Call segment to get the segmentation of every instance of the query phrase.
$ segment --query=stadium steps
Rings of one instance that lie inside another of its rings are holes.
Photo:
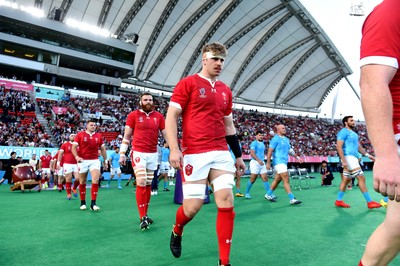
[[[59,145],[52,132],[49,125],[47,120],[41,113],[37,101],[34,101],[35,105],[35,113],[38,121],[43,127],[45,132],[50,138],[52,144],[55,148],[59,148]]]

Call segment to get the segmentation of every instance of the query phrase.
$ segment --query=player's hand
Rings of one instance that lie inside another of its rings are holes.
[[[79,157],[81,156],[76,156],[75,158],[77,162],[78,163],[82,163],[83,162],[83,158]]]
[[[182,170],[183,160],[183,156],[180,150],[176,148],[177,149],[170,149],[170,154],[169,159],[170,165],[176,169],[178,169]]]
[[[373,169],[374,183],[374,187],[375,191],[380,193],[384,196],[388,196],[389,200],[395,200],[400,203],[400,159],[398,155],[389,156],[384,157],[376,157]]]
[[[119,163],[124,166],[126,165],[126,155],[122,154],[120,156]]]
[[[245,170],[246,170],[246,166],[242,158],[243,157],[238,157],[240,158],[236,158],[236,168],[239,169],[237,170],[241,172],[241,175],[243,175]]]
[[[271,170],[271,164],[269,163],[266,164],[266,169],[269,170]]]
[[[260,160],[258,162],[260,166],[263,166],[264,165],[264,161]]]

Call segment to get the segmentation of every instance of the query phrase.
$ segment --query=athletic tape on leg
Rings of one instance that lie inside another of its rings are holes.
[[[182,185],[183,195],[184,199],[198,198],[199,199],[205,199],[205,195],[206,185],[204,184],[184,184]]]
[[[227,189],[232,189],[235,183],[234,180],[234,175],[232,174],[224,174],[214,179],[211,183],[213,186],[213,188],[214,192],[215,192],[222,189],[229,188]]]

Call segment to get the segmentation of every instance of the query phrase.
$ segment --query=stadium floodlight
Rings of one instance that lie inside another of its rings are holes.
[[[364,16],[365,14],[365,8],[364,1],[362,0],[354,0],[351,2],[350,15],[353,16]]]
[[[33,7],[34,6],[19,6],[17,3],[8,1],[6,0],[0,0],[0,6],[9,7],[9,8],[18,9],[27,13],[28,13],[33,16],[38,17],[45,17],[45,15],[43,11],[41,9]]]
[[[110,37],[111,35],[109,31],[100,28],[89,24],[84,22],[80,22],[76,20],[68,18],[65,23],[69,26],[75,28],[79,29],[79,30],[87,32],[104,37]]]
[[[39,9],[34,7],[30,7],[20,6],[20,10],[21,10],[32,15],[32,16],[39,17],[45,17],[45,15],[43,11]]]
[[[17,3],[8,1],[6,0],[0,0],[0,6],[10,7],[11,8],[18,9],[19,7]]]

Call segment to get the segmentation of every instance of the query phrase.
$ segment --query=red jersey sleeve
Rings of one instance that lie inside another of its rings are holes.
[[[174,106],[183,110],[186,106],[189,101],[190,95],[191,95],[191,91],[193,87],[191,79],[187,77],[178,82],[178,83],[174,89],[171,98],[170,103],[173,107]]]
[[[127,118],[126,122],[126,126],[128,126],[132,129],[136,128],[135,127],[136,113],[136,111],[134,111],[130,113]]]
[[[232,98],[232,93],[229,87],[227,86],[226,85],[227,91],[227,103],[228,101],[227,107],[225,111],[225,116],[229,116],[232,112],[233,101]]]
[[[385,1],[376,7],[367,18],[363,26],[362,31],[361,49],[360,58],[365,60],[360,61],[363,64],[370,63],[377,63],[392,66],[398,68],[400,56],[399,41],[400,43],[400,18],[397,14],[399,11],[397,1]],[[379,57],[389,57],[397,60],[390,60],[384,60],[377,58],[373,58],[363,59],[370,56]]]

